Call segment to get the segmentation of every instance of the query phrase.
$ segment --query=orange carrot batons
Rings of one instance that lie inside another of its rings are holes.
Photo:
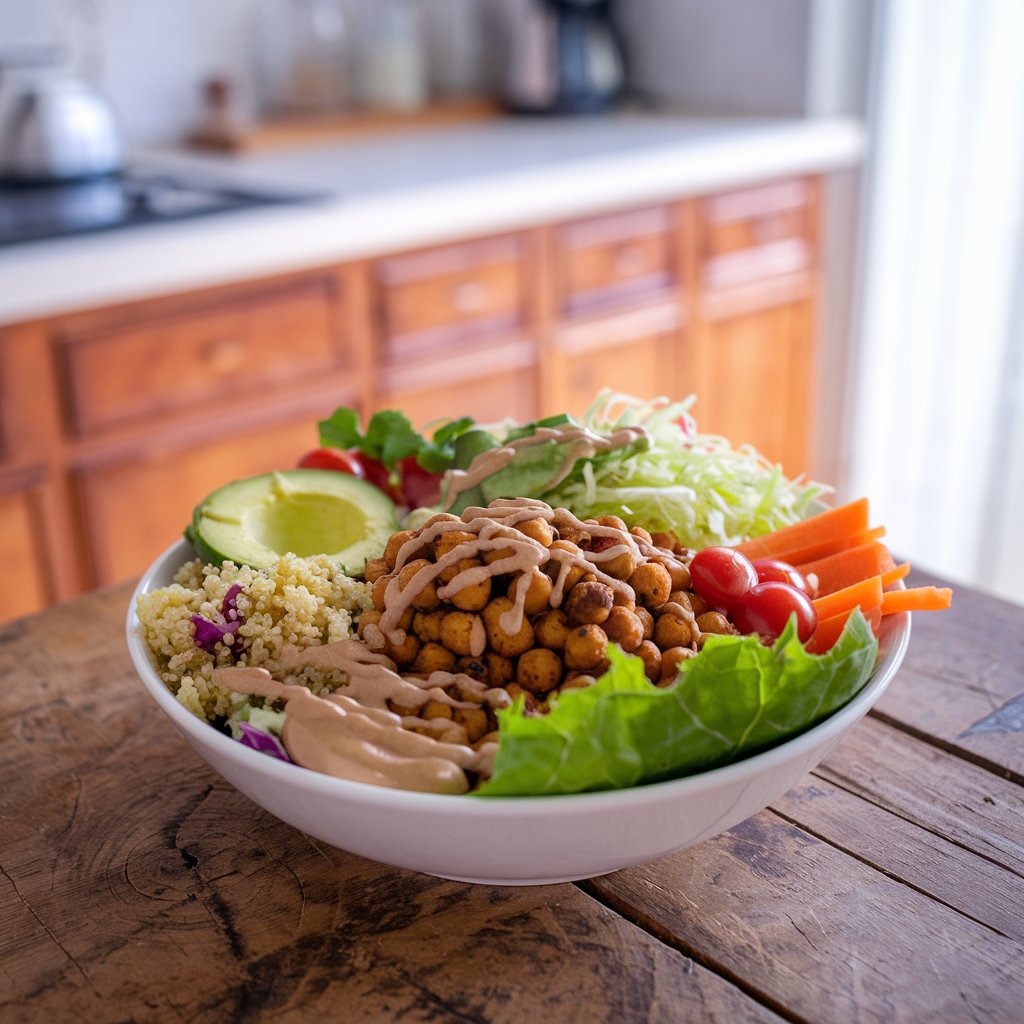
[[[868,529],[868,498],[861,498],[847,504],[835,507],[766,535],[754,538],[735,547],[750,559],[782,557],[782,553],[795,551],[815,545],[831,541],[839,541]]]

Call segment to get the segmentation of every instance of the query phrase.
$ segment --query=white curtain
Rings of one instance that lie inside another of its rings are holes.
[[[1007,461],[1024,460],[1024,449],[1009,443],[1017,416],[1024,425],[1024,393],[1012,378],[1021,337],[1014,337],[1015,293],[1024,283],[1024,0],[883,0],[879,5],[871,118],[872,145],[867,178],[856,365],[844,492],[871,496],[876,520],[888,526],[890,546],[924,568],[988,588],[1000,585],[993,567],[1001,560],[996,522],[1024,522],[1024,508],[1016,509]]]

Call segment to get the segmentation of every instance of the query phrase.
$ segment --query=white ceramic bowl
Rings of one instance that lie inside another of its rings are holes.
[[[677,780],[615,791],[544,797],[477,798],[409,792],[332,778],[264,755],[233,740],[191,715],[169,692],[157,674],[134,609],[138,595],[169,584],[175,571],[195,554],[184,541],[168,549],[141,578],[127,615],[127,642],[135,668],[151,696],[204,760],[247,797],[280,819],[325,842],[381,862],[460,881],[509,885],[553,883],[591,877],[653,859],[719,834],[770,804],[825,758],[887,688],[906,652],[910,631],[908,613],[884,619],[879,665],[870,681],[856,698],[822,723],[783,744],[730,765]]]

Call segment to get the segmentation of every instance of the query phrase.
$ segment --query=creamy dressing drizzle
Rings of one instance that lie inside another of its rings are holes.
[[[486,508],[470,507],[457,519],[437,521],[403,544],[396,558],[395,575],[385,590],[385,610],[378,625],[367,625],[363,641],[346,639],[319,646],[285,648],[280,659],[283,670],[305,666],[344,672],[349,679],[344,691],[317,698],[304,687],[276,682],[264,668],[227,667],[214,670],[214,682],[232,691],[288,703],[282,739],[290,757],[299,765],[339,777],[417,791],[460,793],[468,791],[467,770],[486,777],[492,772],[497,743],[482,743],[477,751],[465,744],[465,728],[448,718],[424,719],[387,710],[389,702],[402,711],[420,709],[431,700],[456,708],[503,707],[513,702],[504,688],[493,688],[465,674],[437,671],[424,678],[399,674],[393,661],[378,651],[387,637],[400,644],[406,636],[396,625],[420,592],[450,566],[490,551],[508,551],[494,562],[465,570],[437,591],[443,600],[492,576],[520,573],[510,592],[514,606],[499,618],[499,627],[514,636],[521,628],[531,571],[553,560],[560,564],[549,602],[553,608],[562,605],[568,575],[574,567],[590,573],[628,599],[636,599],[631,586],[602,571],[599,564],[629,553],[638,563],[648,558],[669,565],[677,560],[671,553],[616,527],[582,522],[566,509],[555,509],[538,499],[499,499]],[[547,547],[516,529],[518,524],[540,518],[558,529],[569,529],[616,541],[603,551],[571,551]],[[473,536],[432,563],[421,567],[401,590],[396,577],[401,568],[446,532],[461,531]],[[486,633],[481,616],[474,616],[470,652],[477,657],[486,649]],[[660,610],[673,612],[697,629],[692,611],[672,601]]]
[[[403,727],[403,717],[378,707],[370,707],[340,692],[318,698],[304,687],[276,682],[264,668],[233,667],[214,670],[213,682],[236,692],[288,703],[281,739],[291,759],[301,766],[336,777],[414,791],[458,794],[468,792],[467,770],[486,776],[492,772],[497,743],[484,743],[478,751],[460,743],[447,742]],[[378,662],[377,669],[398,676]]]
[[[540,427],[531,435],[511,441],[498,448],[491,449],[477,455],[466,470],[451,469],[446,472],[443,482],[443,510],[450,509],[460,494],[475,487],[485,479],[504,468],[510,463],[519,449],[551,442],[568,445],[563,461],[544,489],[550,489],[562,482],[580,459],[590,458],[598,452],[627,447],[648,433],[640,426],[622,428],[605,437],[584,427]]]

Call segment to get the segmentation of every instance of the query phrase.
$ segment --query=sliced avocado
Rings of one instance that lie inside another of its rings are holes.
[[[453,468],[466,469],[477,455],[501,446],[499,440],[487,431],[480,429],[473,429],[458,437],[454,444]]]
[[[542,428],[550,428],[567,426],[578,427],[582,424],[569,414],[561,413],[524,424],[509,431],[505,441],[514,440],[532,435]]]
[[[303,557],[326,554],[350,574],[361,574],[367,559],[379,556],[390,534],[398,528],[394,503],[374,485],[342,472],[317,469],[295,469],[261,475],[229,483],[215,491],[197,506],[185,534],[203,560],[217,564],[227,560],[257,568],[267,568],[287,552]]]

